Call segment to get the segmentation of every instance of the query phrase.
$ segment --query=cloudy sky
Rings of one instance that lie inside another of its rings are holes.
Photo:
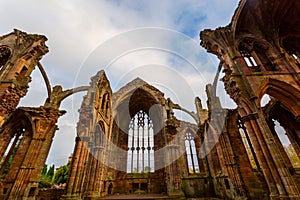
[[[190,110],[195,110],[193,102],[195,96],[199,96],[204,104],[206,100],[205,92],[205,85],[212,82],[219,61],[212,55],[207,54],[204,49],[199,46],[199,31],[208,28],[212,29],[229,24],[239,0],[118,0],[66,0],[62,1],[56,0],[46,1],[30,0],[24,1],[18,0],[2,1],[0,9],[1,13],[0,22],[0,35],[10,33],[14,28],[30,33],[44,34],[48,39],[47,44],[50,51],[41,61],[48,75],[52,86],[60,84],[66,89],[88,84],[91,76],[101,69],[105,70],[110,81],[114,92],[134,78],[139,77],[158,88],[175,102]],[[56,134],[47,164],[61,165],[67,163],[67,157],[72,153],[76,134],[75,129],[78,117],[77,113],[83,93],[79,93],[65,100],[60,108],[69,112],[58,120],[59,130]],[[35,70],[32,75],[32,81],[28,95],[21,102],[21,106],[40,106],[46,100],[46,89],[39,71]],[[219,89],[222,105],[228,107],[235,107],[222,90],[223,86],[220,82]]]

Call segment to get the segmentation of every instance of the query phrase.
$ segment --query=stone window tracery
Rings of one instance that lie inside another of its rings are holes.
[[[187,159],[188,171],[189,174],[198,173],[200,172],[199,165],[196,148],[194,137],[194,136],[195,135],[190,132],[186,132],[185,137],[185,141],[186,155]]]
[[[129,124],[128,139],[127,167],[127,173],[137,173],[154,172],[154,136],[153,125],[152,121],[149,117],[144,111],[140,110],[131,120]]]
[[[101,104],[101,108],[102,112],[106,115],[104,116],[108,116],[109,112],[108,114],[109,110],[109,95],[110,94],[106,93],[102,96]]]
[[[254,169],[258,169],[259,167],[258,161],[251,142],[249,137],[248,134],[247,130],[245,126],[240,119],[239,121],[238,119],[238,126],[239,132],[241,136],[244,146],[252,168]]]
[[[241,51],[241,55],[243,56],[244,60],[249,68],[256,67],[258,66],[255,60],[251,54],[249,52],[245,51]]]

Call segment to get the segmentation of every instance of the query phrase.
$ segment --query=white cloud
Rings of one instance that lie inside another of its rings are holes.
[[[15,28],[31,33],[39,33],[47,36],[50,52],[43,58],[42,62],[51,82],[52,86],[60,84],[66,89],[75,86],[88,83],[90,76],[95,74],[106,64],[125,52],[124,56],[116,60],[108,71],[108,75],[112,83],[119,80],[123,74],[127,75],[126,81],[138,75],[153,84],[160,83],[161,90],[165,90],[166,95],[177,96],[187,109],[193,109],[194,97],[189,94],[200,96],[204,105],[206,98],[204,88],[206,83],[211,81],[218,65],[215,58],[206,54],[199,44],[199,31],[205,28],[214,28],[228,24],[237,4],[237,0],[225,0],[221,2],[217,0],[178,0],[174,1],[168,0],[153,0],[149,1],[141,0],[104,1],[92,0],[71,0],[61,1],[57,0],[47,1],[29,0],[25,1],[15,0],[2,2],[0,13],[1,35],[11,32]],[[58,124],[60,129],[56,134],[53,147],[49,156],[48,162],[53,162],[57,165],[65,164],[67,157],[73,150],[76,121],[78,117],[76,112],[80,105],[83,93],[63,102],[61,108],[69,112],[60,119]],[[36,69],[32,76],[33,80],[28,95],[22,101],[22,106],[38,106],[44,102],[47,94],[40,73]],[[119,37],[120,41],[111,40],[120,33],[143,27],[160,27],[169,31],[162,31],[161,35],[152,35],[147,32],[137,34],[133,37]],[[158,49],[133,51],[128,54],[128,50],[146,46],[161,47],[169,51],[159,51]],[[186,34],[195,40],[183,39],[185,35],[169,33],[173,30]],[[94,50],[98,47],[103,47],[103,44],[107,45],[105,54]],[[151,76],[156,66],[164,66],[159,69],[161,73]],[[189,88],[187,94],[177,91],[183,87]],[[81,66],[89,62],[94,64],[82,70]],[[177,86],[175,76],[181,80],[181,87]],[[78,72],[81,73],[78,80],[74,80]],[[91,58],[90,55],[96,52],[97,57]],[[72,117],[75,111],[75,119]],[[151,67],[146,70],[147,65]],[[112,43],[104,43],[108,41]],[[37,101],[36,97],[40,97]]]

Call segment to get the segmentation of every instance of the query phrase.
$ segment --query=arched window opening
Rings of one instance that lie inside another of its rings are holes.
[[[149,117],[144,111],[140,110],[131,120],[129,124],[128,139],[127,167],[127,173],[141,173],[154,172],[154,136],[153,125],[152,121]]]
[[[108,116],[109,106],[109,102],[107,100],[105,110],[105,115]]]
[[[103,123],[102,121],[98,123],[100,124],[96,126],[96,129],[94,135],[94,143],[96,147],[103,146],[105,137],[105,133],[104,135],[105,132],[103,127],[104,127]]]
[[[255,153],[254,150],[253,146],[248,135],[248,134],[247,130],[245,126],[239,118],[238,123],[238,129],[242,139],[246,152],[252,168],[255,169],[259,169],[259,164]]]
[[[266,106],[271,100],[270,96],[268,94],[264,94],[262,98],[261,99],[260,103],[261,107]]]
[[[246,63],[249,68],[258,67],[258,66],[255,60],[251,54],[249,52],[245,51],[241,51],[241,55],[242,55]]]
[[[285,130],[280,124],[278,121],[273,119],[274,125],[274,127],[279,139],[283,146],[286,153],[294,168],[300,168],[300,160],[299,156],[296,152],[290,140],[286,134]]]
[[[252,39],[245,39],[244,41],[240,43],[238,48],[240,53],[248,68],[252,71],[261,71],[261,70],[255,59],[259,59],[255,53],[255,47]],[[255,54],[255,58],[254,57]]]
[[[7,147],[3,157],[2,158],[0,165],[0,174],[2,174],[2,176],[5,176],[7,173],[14,157],[20,144],[23,137],[23,133],[25,132],[25,129],[21,128],[23,129],[18,129],[13,136],[12,136],[10,141]]]
[[[105,110],[106,106],[105,108],[106,104],[105,104],[107,99],[108,93],[106,93],[102,96],[101,109],[104,110]]]
[[[188,168],[188,172],[189,174],[200,173],[199,165],[196,148],[194,137],[194,134],[187,132],[185,135],[185,143],[186,153]]]

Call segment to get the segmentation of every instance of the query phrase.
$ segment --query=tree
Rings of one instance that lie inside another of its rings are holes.
[[[300,168],[300,161],[299,157],[296,152],[293,146],[290,144],[291,145],[287,146],[284,147],[287,154],[294,168]]]
[[[53,179],[55,167],[54,164],[49,168],[49,169],[47,173],[47,175],[51,181]]]
[[[7,173],[14,157],[18,149],[20,141],[21,141],[21,138],[20,138],[14,148],[10,156],[9,157],[5,157],[9,155],[4,155],[4,156],[1,162],[0,166],[2,169],[2,165],[5,164],[3,172],[1,175],[1,177],[4,177]],[[8,159],[7,161],[5,160]]]
[[[43,170],[42,169],[42,174],[41,179],[39,185],[40,188],[48,188],[52,186],[53,184],[53,178],[55,166],[53,165],[48,169],[50,170],[47,170],[48,168],[46,164],[45,163]]]
[[[55,172],[53,180],[54,183],[57,184],[66,183],[67,181],[67,179],[70,167],[70,163],[67,163],[67,165],[62,166],[58,168]]]
[[[42,171],[42,175],[46,175],[47,173],[47,165],[45,164]]]

